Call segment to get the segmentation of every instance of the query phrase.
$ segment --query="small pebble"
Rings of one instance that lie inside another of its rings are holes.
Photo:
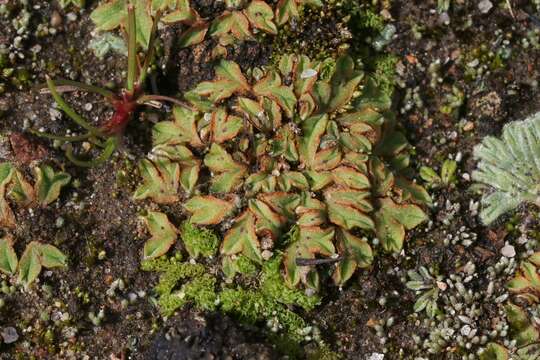
[[[55,28],[59,27],[62,23],[62,18],[60,14],[56,11],[54,11],[51,16],[50,22],[51,26],[55,27]]]
[[[478,9],[479,9],[481,13],[485,14],[489,12],[492,9],[493,5],[491,1],[489,0],[482,0],[478,5]]]
[[[18,340],[19,336],[15,328],[13,327],[4,327],[0,333],[1,337],[2,336],[4,343],[9,344],[16,342]]]
[[[515,249],[512,245],[506,244],[500,251],[503,256],[510,258],[514,257],[516,254]]]

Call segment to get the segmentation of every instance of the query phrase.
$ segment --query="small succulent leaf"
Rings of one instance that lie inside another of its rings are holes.
[[[534,252],[528,259],[528,261],[535,265],[535,266],[540,267],[540,252]]]
[[[326,223],[327,219],[326,212],[325,210],[318,209],[302,208],[298,207],[297,212],[298,216],[297,225],[305,227],[316,226],[320,226]]]
[[[198,112],[193,110],[178,106],[173,107],[174,121],[165,121],[157,123],[153,128],[152,132],[153,144],[154,146],[162,144],[177,144],[188,143],[194,147],[200,147],[203,145],[197,132],[197,124]]]
[[[249,194],[256,194],[260,192],[275,192],[277,185],[277,181],[276,177],[272,176],[265,172],[259,172],[253,174],[248,177],[244,183],[245,188]]]
[[[296,100],[294,93],[289,86],[282,85],[281,78],[277,71],[269,71],[266,76],[257,82],[253,87],[253,92],[258,96],[265,96],[275,101],[282,109],[287,117],[292,118],[293,116]]]
[[[313,165],[313,170],[318,171],[327,171],[335,169],[341,162],[342,158],[342,153],[338,147],[334,146],[334,147],[327,148],[316,153]]]
[[[47,268],[66,267],[67,265],[67,258],[59,249],[52,245],[48,244],[39,244],[40,260],[43,267]]]
[[[443,164],[441,170],[441,181],[446,185],[450,184],[455,178],[455,174],[457,169],[457,161],[448,159],[443,162]]]
[[[134,200],[141,200],[150,198],[156,202],[164,204],[178,202],[178,185],[180,173],[180,168],[179,164],[168,160],[157,160],[153,162],[144,158],[139,163],[139,170],[140,174],[143,179],[143,183],[137,188],[133,196]]]
[[[270,206],[260,200],[253,199],[249,201],[249,208],[256,218],[256,232],[261,236],[270,236],[274,239],[277,239],[282,233],[283,226],[287,223],[287,219],[283,216],[278,214],[272,210]]]
[[[299,158],[298,150],[295,141],[296,137],[293,130],[288,126],[284,126],[279,128],[278,128],[272,144],[271,153],[274,156],[283,156],[287,160],[293,162],[297,162]]]
[[[297,2],[297,0],[279,0],[275,11],[276,23],[280,26],[288,22],[290,19],[299,17],[299,12]]]
[[[253,0],[244,11],[246,15],[252,26],[261,30],[267,33],[273,34],[277,34],[277,28],[273,21],[274,16],[272,8],[265,2],[260,0]]]
[[[406,283],[406,287],[412,290],[417,291],[431,288],[433,286],[430,284],[426,284],[423,279],[421,280],[413,280],[409,281]]]
[[[385,156],[390,158],[394,157],[402,152],[407,149],[409,145],[403,133],[397,131],[393,131],[388,133],[383,137],[381,141],[377,146],[375,153],[378,155]]]
[[[24,177],[20,171],[15,170],[13,174],[11,187],[8,194],[10,198],[11,198],[22,206],[27,206],[34,202],[36,197],[35,192],[32,186]]]
[[[373,129],[382,126],[384,122],[384,116],[378,111],[369,107],[368,107],[352,112],[348,112],[342,115],[337,118],[337,122],[343,126],[349,128],[359,124],[363,124],[368,125]]]
[[[291,54],[285,54],[281,56],[278,64],[278,68],[280,72],[283,76],[287,78],[292,73],[297,57],[297,55]]]
[[[370,184],[369,180],[367,176],[350,167],[345,166],[341,166],[336,168],[332,171],[333,177],[335,183],[344,187],[347,187],[358,190],[364,190],[370,188]]]
[[[18,261],[17,256],[13,247],[13,237],[8,234],[1,238],[0,239],[0,271],[10,275],[14,274],[17,268]]]
[[[369,166],[371,178],[373,185],[373,190],[375,195],[379,197],[383,197],[387,196],[394,186],[395,180],[394,174],[390,170],[379,157],[373,156],[369,162]]]
[[[34,168],[36,179],[34,189],[38,202],[42,206],[46,206],[54,201],[59,197],[61,189],[71,181],[71,176],[64,172],[55,172],[52,167],[45,165],[41,165],[38,167]]]
[[[319,115],[313,116],[305,120],[302,124],[302,136],[298,139],[299,152],[301,161],[310,169],[315,163],[315,158],[322,136],[325,132],[328,121],[327,115],[323,114]]]
[[[231,37],[238,40],[245,40],[251,38],[252,36],[250,29],[249,22],[245,15],[239,11],[234,11],[230,12],[226,11],[225,13],[213,21],[209,29],[209,36],[218,37],[221,45],[226,46],[232,44]]]
[[[402,191],[402,196],[403,200],[411,201],[417,204],[423,204],[431,206],[432,205],[432,201],[431,197],[428,193],[425,188],[398,175],[395,179],[395,183],[396,187]]]
[[[267,193],[261,194],[257,197],[263,201],[267,204],[277,213],[284,216],[288,219],[293,219],[296,217],[295,210],[300,204],[301,199],[299,195],[294,193],[280,192],[274,192],[272,193]]]
[[[104,3],[96,8],[91,14],[90,17],[96,25],[96,29],[103,31],[107,31],[112,30],[119,26],[123,23],[127,16],[127,6],[126,0],[112,0],[112,1]]]
[[[40,244],[34,241],[28,244],[20,259],[18,267],[18,281],[27,287],[36,280],[40,273],[42,268],[42,265],[40,257]]]
[[[526,292],[530,289],[532,288],[531,284],[524,276],[518,275],[517,274],[510,282],[509,280],[508,287],[509,291],[516,293]]]
[[[337,244],[338,252],[347,256],[337,265],[333,275],[334,282],[339,285],[343,285],[354,273],[357,267],[364,268],[370,266],[373,260],[373,253],[371,248],[366,240],[358,238],[347,231],[340,229],[337,232]]]
[[[141,217],[151,235],[150,239],[146,241],[143,251],[143,259],[152,259],[164,255],[176,241],[178,231],[174,225],[169,220],[166,214],[159,212],[149,211],[147,215]]]
[[[331,171],[322,171],[324,172],[319,171],[309,170],[304,172],[304,174],[307,178],[312,191],[318,191],[333,183],[333,175]]]
[[[256,233],[255,220],[255,216],[248,210],[234,220],[235,222],[231,229],[227,231],[222,242],[221,253],[227,255],[233,255],[241,253],[248,258],[257,263],[262,263],[262,258],[259,243]]]
[[[332,275],[335,284],[342,285],[346,283],[352,276],[356,270],[357,266],[355,261],[351,259],[345,258],[337,264]]]
[[[301,190],[309,190],[310,186],[308,181],[304,175],[300,172],[296,171],[286,171],[281,174],[278,181],[279,187],[281,191],[285,191],[287,192],[294,188]]]
[[[7,162],[2,162],[4,163],[0,163],[0,189],[2,189],[2,195],[4,195],[3,191],[4,191],[7,185],[12,179],[13,174],[15,170],[12,164]]]
[[[235,161],[230,154],[228,154],[226,150],[218,144],[214,143],[205,157],[204,162],[207,167],[214,173],[212,180],[211,191],[218,193],[229,193],[240,186],[247,171],[246,166]]]
[[[298,111],[298,115],[301,120],[304,120],[311,116],[314,112],[317,106],[313,97],[310,93],[307,93],[300,96],[297,103]]]
[[[205,23],[203,23],[198,25],[192,26],[187,30],[183,33],[182,33],[178,42],[179,47],[182,48],[188,47],[193,45],[200,44],[204,39],[208,30],[208,25]]]
[[[218,143],[222,143],[228,140],[235,138],[243,126],[243,122],[241,118],[233,115],[228,115],[226,111],[222,107],[213,112],[210,125],[212,134],[212,141]]]
[[[295,66],[294,87],[295,94],[299,98],[303,95],[311,91],[317,79],[320,65],[312,62],[307,56],[303,55],[298,56]]]
[[[374,213],[375,231],[385,250],[391,252],[398,252],[402,250],[405,234],[404,226],[395,219],[387,212],[382,209]]]
[[[410,230],[427,220],[427,216],[424,212],[419,206],[411,204],[397,204],[393,202],[390,198],[379,199],[380,203],[380,208],[382,209],[399,222],[404,225],[407,230]]]
[[[334,238],[334,229],[331,228],[325,229],[318,227],[299,227],[291,243],[286,250],[284,258],[285,274],[285,279],[288,285],[292,287],[296,286],[300,281],[306,285],[308,282],[308,275],[311,269],[309,266],[299,266],[296,259],[313,259],[316,255],[329,256],[335,254],[335,248],[332,241]]]
[[[225,218],[233,209],[233,205],[231,202],[216,198],[216,197],[208,195],[209,196],[195,196],[185,203],[186,210],[193,214],[190,219],[191,223],[202,225],[213,225],[221,223]]]
[[[234,94],[241,94],[251,89],[239,66],[234,62],[225,60],[221,60],[220,64],[216,68],[216,79],[212,81],[208,81],[202,82],[195,87],[191,92],[199,96],[208,97],[211,102],[216,103],[224,99],[228,98]]]
[[[430,167],[426,166],[422,166],[419,171],[419,174],[421,178],[425,181],[430,184],[435,184],[440,183],[443,181],[442,180],[436,172]]]
[[[374,229],[375,225],[368,213],[373,210],[372,206],[367,199],[369,192],[350,189],[329,188],[325,191],[324,195],[328,210],[328,215],[331,222],[348,230],[355,228],[370,230]]]
[[[509,359],[509,355],[508,350],[504,347],[496,343],[492,342],[487,345],[485,349],[480,355],[480,360],[507,360]]]
[[[373,260],[373,252],[367,240],[358,237],[345,230],[339,229],[337,239],[339,243],[339,249],[345,251],[346,254],[350,255],[352,259],[356,261],[358,267],[363,268],[368,267],[372,264]]]

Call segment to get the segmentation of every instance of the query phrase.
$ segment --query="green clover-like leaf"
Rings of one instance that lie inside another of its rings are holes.
[[[178,232],[174,225],[169,220],[166,214],[159,212],[150,211],[147,215],[142,217],[143,220],[147,228],[151,235],[150,239],[146,241],[143,251],[143,259],[152,259],[164,255],[176,241]]]
[[[190,218],[190,222],[201,225],[213,225],[221,223],[225,218],[226,216],[230,214],[234,207],[231,202],[220,199],[213,196],[208,195],[206,196],[195,196],[185,203],[185,209],[193,214]]]
[[[174,121],[165,121],[157,123],[153,128],[152,133],[152,137],[154,146],[164,144],[189,144],[194,147],[199,147],[203,145],[197,131],[197,121],[200,116],[197,111],[179,106],[173,107]]]
[[[342,285],[351,277],[357,268],[362,268],[369,267],[373,260],[373,253],[371,248],[367,241],[358,237],[342,229],[338,229],[336,237],[338,242],[337,244],[338,252],[346,257],[337,265],[333,275],[333,278],[336,283]]]
[[[208,98],[212,103],[216,103],[224,99],[228,98],[234,94],[241,94],[250,90],[250,87],[239,66],[234,62],[225,60],[221,60],[220,64],[216,68],[216,79],[212,81],[206,81],[199,84],[192,90],[188,93]]]
[[[34,168],[36,179],[34,189],[38,202],[41,206],[45,206],[55,201],[59,197],[61,189],[71,181],[71,176],[64,172],[55,172],[51,166],[47,165],[41,165],[41,166]]]
[[[224,46],[232,44],[236,38],[236,40],[245,40],[251,38],[252,36],[248,19],[241,11],[234,11],[230,12],[226,11],[225,13],[213,21],[209,29],[208,34],[214,37],[218,37],[220,44]]]
[[[17,256],[14,250],[13,245],[13,237],[8,234],[1,238],[0,239],[0,271],[11,275],[15,273],[17,269],[18,261]]]
[[[211,147],[209,153],[205,156],[204,163],[214,174],[212,178],[212,184],[210,190],[217,193],[227,193],[232,191],[240,186],[247,170],[246,166],[240,163],[235,161],[232,157],[224,148],[219,145],[214,143]]]
[[[248,19],[253,26],[265,32],[272,34],[277,34],[277,28],[273,21],[274,16],[272,8],[265,2],[260,0],[253,0],[244,11]]]
[[[46,268],[52,268],[63,267],[67,266],[67,257],[58,249],[54,246],[49,244],[39,244],[40,260],[42,265]]]
[[[144,159],[139,162],[139,171],[143,179],[143,183],[137,188],[133,196],[134,200],[140,200],[150,198],[158,203],[173,203],[178,201],[178,186],[180,174],[180,168],[179,164],[168,160],[157,160],[153,162],[146,159]]]
[[[383,248],[387,251],[399,252],[402,248],[405,235],[405,229],[410,230],[426,220],[427,216],[419,206],[411,204],[397,204],[390,198],[379,199],[379,209],[374,215],[377,236],[381,241]]]
[[[288,285],[292,287],[296,286],[301,282],[305,284],[309,284],[309,274],[312,269],[308,266],[302,266],[297,264],[297,259],[314,259],[316,255],[331,256],[335,253],[335,248],[333,242],[335,231],[331,228],[324,229],[319,227],[299,227],[294,232],[292,242],[286,250],[284,259],[285,269],[285,278]]]
[[[345,229],[350,230],[357,228],[371,230],[375,228],[375,224],[370,215],[367,215],[374,209],[368,199],[370,195],[370,192],[350,189],[344,189],[333,187],[324,192],[325,199],[328,209],[328,215],[331,222]]]
[[[13,174],[11,187],[8,194],[10,198],[11,198],[22,206],[27,206],[35,201],[35,193],[34,189],[30,183],[26,180],[20,171],[15,170]]]
[[[281,78],[277,72],[278,71],[269,71],[266,76],[256,83],[253,87],[253,92],[258,96],[265,96],[275,101],[282,109],[287,117],[292,118],[296,101],[296,97],[290,87],[282,84]]]
[[[255,216],[248,210],[234,220],[235,222],[232,228],[225,234],[221,248],[221,253],[225,255],[232,255],[240,253],[256,263],[260,263],[262,259],[259,242],[256,234],[255,221]]]
[[[26,287],[27,287],[36,280],[40,273],[42,268],[42,265],[40,257],[40,244],[34,241],[28,244],[19,261],[18,280],[21,283]]]

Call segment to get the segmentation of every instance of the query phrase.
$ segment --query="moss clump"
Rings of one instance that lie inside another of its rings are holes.
[[[238,288],[236,289],[224,289],[220,294],[220,298],[221,308],[224,312],[233,314],[237,316],[243,321],[250,323],[255,323],[261,321],[277,320],[277,326],[276,331],[282,329],[293,339],[298,342],[303,340],[301,330],[307,327],[306,322],[297,314],[289,310],[282,304],[274,299],[267,297],[263,292]]]
[[[304,292],[287,287],[280,272],[280,265],[282,261],[282,256],[277,256],[266,262],[263,266],[260,284],[260,291],[266,298],[271,299],[284,304],[301,306],[303,308],[308,311],[311,310],[320,303],[320,297],[316,296],[307,296]]]
[[[202,255],[202,256],[207,257],[215,255],[220,242],[218,237],[212,230],[204,228],[200,228],[187,221],[181,225],[181,237],[185,247],[191,257],[196,258]]]
[[[367,69],[372,72],[374,80],[378,83],[378,85],[383,93],[388,97],[392,97],[394,90],[395,85],[396,65],[398,60],[396,56],[392,55],[380,55],[375,58],[372,65],[371,69]]]

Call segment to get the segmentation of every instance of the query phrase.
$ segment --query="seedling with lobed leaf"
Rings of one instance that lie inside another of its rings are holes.
[[[141,10],[129,2],[127,6],[127,16],[124,25],[128,39],[128,50],[126,86],[117,93],[106,89],[69,80],[53,80],[47,76],[46,80],[49,91],[61,110],[78,125],[87,131],[83,134],[75,136],[62,136],[40,132],[33,129],[32,133],[40,137],[67,142],[66,156],[70,161],[79,166],[86,167],[92,167],[106,162],[120,145],[121,139],[126,127],[136,111],[141,105],[160,106],[163,100],[185,106],[179,100],[165,96],[145,94],[144,87],[148,73],[148,69],[154,58],[154,46],[156,35],[157,25],[161,15],[159,9],[154,15],[150,25],[151,29],[149,33],[148,49],[140,59],[137,52],[137,33],[138,35],[136,12]],[[115,108],[112,117],[99,127],[93,126],[73,109],[62,97],[59,93],[76,90],[100,94]],[[102,149],[102,153],[93,160],[81,160],[74,155],[71,142],[87,141]],[[145,6],[145,2],[137,1],[137,6]]]
[[[286,280],[291,287],[302,283],[311,288],[318,288],[319,272],[315,265],[332,263],[334,281],[339,284],[346,282],[358,268],[370,267],[374,255],[368,238],[377,236],[384,250],[398,252],[402,249],[406,230],[414,228],[427,218],[420,205],[431,202],[423,188],[405,178],[400,172],[408,166],[407,144],[403,135],[393,129],[393,118],[388,109],[389,100],[379,91],[375,83],[356,68],[353,60],[347,56],[340,58],[326,76],[321,71],[321,64],[304,56],[283,56],[278,66],[252,70],[251,76],[246,76],[235,62],[222,60],[216,68],[215,80],[202,82],[184,96],[195,109],[174,108],[174,120],[157,123],[153,130],[153,149],[148,159],[141,160],[139,167],[144,181],[134,194],[136,200],[149,198],[159,203],[174,203],[183,198],[190,198],[183,204],[193,224],[201,226],[221,225],[226,229],[220,248],[224,268],[234,269],[233,260],[242,256],[259,265],[278,251],[282,251]]]

